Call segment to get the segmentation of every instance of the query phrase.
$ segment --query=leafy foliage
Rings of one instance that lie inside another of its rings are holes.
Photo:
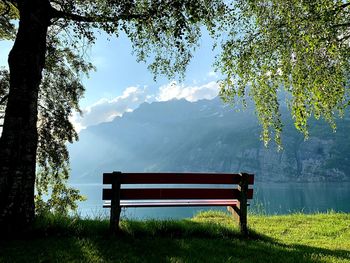
[[[39,114],[38,131],[39,139],[38,144],[37,159],[38,171],[36,179],[36,209],[39,214],[45,211],[58,212],[64,214],[77,208],[76,201],[81,201],[85,198],[80,195],[78,190],[67,186],[66,183],[69,177],[69,156],[66,143],[78,139],[78,136],[73,126],[70,122],[69,118],[73,110],[80,112],[78,103],[83,94],[84,90],[80,79],[82,74],[86,74],[93,68],[92,64],[86,62],[80,54],[71,50],[59,36],[58,28],[51,30],[49,34],[47,44],[46,64],[40,88],[39,97]],[[8,94],[10,77],[9,73],[5,68],[0,73],[0,99],[3,98],[3,102],[0,106],[0,113],[5,112],[6,100],[6,95]]]
[[[5,69],[4,68],[0,68],[0,129],[2,126],[2,121],[4,117],[6,103],[9,86],[9,72]]]
[[[81,201],[85,199],[79,195],[79,191],[73,188],[68,187],[66,183],[69,177],[69,156],[66,143],[78,139],[78,136],[74,128],[69,119],[73,110],[80,112],[78,103],[84,92],[84,88],[80,80],[82,74],[88,74],[89,70],[93,69],[92,65],[84,60],[82,56],[70,49],[59,36],[59,28],[50,31],[47,43],[47,47],[46,64],[40,88],[39,99],[39,115],[38,132],[39,136],[37,158],[39,169],[36,179],[36,209],[38,213],[46,211],[53,211],[65,214],[77,208],[76,201]],[[44,203],[43,196],[50,194],[50,198]]]
[[[226,24],[227,35],[222,44],[223,53],[218,57],[216,65],[225,77],[221,85],[221,95],[224,100],[233,102],[238,98],[242,98],[244,102],[247,95],[251,96],[255,102],[257,114],[263,128],[262,138],[266,144],[274,132],[276,141],[280,146],[281,142],[280,136],[282,129],[278,93],[282,90],[287,93],[287,102],[294,120],[296,128],[308,136],[308,121],[310,117],[323,118],[335,129],[335,116],[343,114],[344,107],[349,103],[349,71],[350,61],[349,30],[350,4],[339,0],[318,0],[314,1],[280,0],[238,0],[233,2],[230,13],[227,17]]]
[[[19,15],[18,11],[15,6],[11,3],[6,1],[0,1],[0,39],[12,40],[15,38],[16,30],[14,25],[11,21],[11,20],[18,19]]]
[[[196,1],[186,0],[166,1],[168,0],[158,1],[143,0],[135,1],[120,1],[105,0],[101,1],[55,1],[54,5],[59,11],[57,15],[59,17],[55,23],[69,33],[73,39],[79,39],[72,45],[75,47],[80,44],[82,36],[87,40],[88,45],[94,43],[96,36],[96,29],[101,30],[111,35],[118,36],[122,30],[129,37],[132,43],[133,49],[138,61],[148,62],[150,71],[156,76],[162,74],[170,78],[183,75],[201,36],[201,26],[205,26],[210,32],[214,32],[226,10],[226,5],[220,0],[206,0]],[[81,16],[72,16],[73,13]]]
[[[87,199],[85,197],[80,195],[79,190],[76,189],[67,185],[67,181],[69,177],[68,169],[64,168],[62,172],[60,173],[50,167],[47,169],[43,169],[37,174],[36,181],[36,188],[37,192],[35,196],[36,214],[43,215],[47,213],[53,213],[63,215],[68,215],[71,211],[75,212],[78,208],[77,201],[83,201]]]
[[[68,160],[68,152],[65,145],[67,141],[72,143],[74,139],[77,140],[78,136],[73,126],[70,122],[69,118],[73,110],[80,112],[78,103],[84,92],[84,88],[80,79],[82,74],[87,74],[93,67],[90,63],[85,62],[83,58],[63,44],[60,38],[51,33],[49,37],[46,59],[46,64],[40,88],[39,99],[39,116],[38,131],[40,135],[37,161],[40,166],[44,168],[53,167],[58,169],[60,165]]]
[[[201,35],[201,26],[204,25],[211,33],[218,25],[221,17],[225,12],[225,7],[221,1],[170,1],[165,5],[159,5],[159,3],[152,1],[144,1],[135,7],[139,10],[152,10],[152,13],[156,14],[152,19],[136,20],[121,26],[132,41],[135,53],[139,61],[147,61],[151,56],[153,60],[149,66],[150,71],[156,76],[162,74],[172,78],[179,74],[182,78],[187,66],[191,59],[193,52],[198,45],[198,41]]]

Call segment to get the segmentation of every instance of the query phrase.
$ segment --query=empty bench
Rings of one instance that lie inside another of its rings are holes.
[[[238,221],[241,233],[247,236],[247,212],[248,200],[253,198],[253,190],[248,187],[254,183],[254,175],[245,173],[236,174],[228,173],[131,173],[114,172],[103,174],[103,184],[107,185],[111,185],[111,188],[103,189],[102,199],[105,201],[104,206],[110,208],[110,231],[116,234],[119,230],[119,223],[121,208],[136,207],[170,207],[193,206],[227,206],[227,208]],[[168,188],[164,187],[151,188],[143,186],[149,184],[166,185],[180,185],[177,187]],[[229,185],[233,188],[221,188],[217,185]],[[124,185],[129,185],[128,188],[123,188]],[[141,184],[142,186],[133,186],[137,184]]]

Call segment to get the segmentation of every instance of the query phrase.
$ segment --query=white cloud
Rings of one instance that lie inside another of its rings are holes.
[[[125,112],[129,112],[133,110],[138,107],[142,103],[151,99],[147,98],[146,89],[147,88],[129,87],[124,90],[123,94],[113,99],[108,99],[104,98],[98,101],[92,105],[84,109],[82,116],[77,113],[72,116],[71,120],[75,127],[78,131],[89,126],[99,124],[99,123],[112,121],[115,117],[120,116]]]
[[[219,84],[214,81],[201,85],[186,86],[182,84],[180,85],[174,81],[166,85],[161,86],[156,94],[150,94],[146,88],[132,87],[126,88],[122,94],[112,99],[103,98],[87,108],[83,109],[83,115],[81,116],[77,113],[71,116],[71,120],[77,131],[79,131],[89,126],[98,124],[104,122],[111,122],[116,116],[121,116],[126,112],[131,112],[144,102],[161,101],[166,101],[174,99],[185,99],[192,102],[202,99],[213,99],[218,95],[219,89]]]
[[[173,99],[185,99],[192,102],[202,99],[211,99],[215,98],[218,94],[219,90],[219,84],[214,81],[198,86],[189,86],[179,85],[174,81],[159,88],[159,94],[155,97],[159,101],[165,101]]]

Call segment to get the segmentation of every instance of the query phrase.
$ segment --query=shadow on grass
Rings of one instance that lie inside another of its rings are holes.
[[[301,262],[350,261],[350,252],[343,250],[333,250],[297,244],[289,245],[281,243],[265,235],[252,231],[249,238],[242,238],[236,229],[212,222],[196,222],[192,220],[170,221],[122,221],[122,231],[119,236],[113,237],[108,234],[108,221],[100,222],[84,220],[73,222],[67,222],[40,229],[30,240],[15,240],[0,245],[0,262],[65,262],[69,261],[88,262]]]

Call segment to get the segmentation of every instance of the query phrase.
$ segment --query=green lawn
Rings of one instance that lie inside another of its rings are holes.
[[[88,220],[61,218],[49,216],[37,220],[35,235],[22,240],[0,241],[0,262],[350,262],[350,214],[329,213],[308,215],[298,214],[279,216],[263,216],[249,215],[248,220],[251,231],[250,238],[246,239],[240,237],[237,227],[233,219],[227,214],[220,212],[204,212],[191,219],[169,221],[122,221],[122,234],[118,237],[109,237],[108,232],[108,222],[99,220]]]

